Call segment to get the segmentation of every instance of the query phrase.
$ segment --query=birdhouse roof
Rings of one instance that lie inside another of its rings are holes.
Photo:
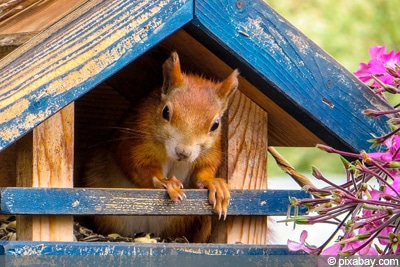
[[[385,119],[369,118],[360,113],[367,108],[387,109],[386,104],[352,74],[281,16],[261,0],[250,1],[194,0],[135,1],[116,0],[112,1],[87,1],[38,34],[0,61],[0,150],[5,148],[71,102],[75,101],[94,87],[114,74],[177,31],[183,30],[217,58],[232,69],[237,68],[248,85],[243,87],[243,93],[268,112],[272,144],[300,145],[304,136],[298,132],[310,134],[303,143],[309,145],[320,141],[336,147],[354,150],[368,149],[370,145],[367,141],[373,134],[379,136],[388,131]],[[188,52],[197,53],[186,46]],[[214,64],[211,62],[199,62],[203,64]],[[185,48],[185,42],[179,45]]]

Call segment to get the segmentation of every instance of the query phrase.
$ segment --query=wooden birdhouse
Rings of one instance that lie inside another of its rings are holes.
[[[231,0],[135,1],[120,0],[112,1],[48,1],[42,5],[34,4],[0,22],[0,42],[2,51],[14,45],[19,47],[0,60],[0,162],[1,212],[6,216],[17,215],[17,241],[0,241],[1,252],[6,255],[62,255],[66,254],[89,255],[123,254],[170,255],[178,253],[219,254],[234,255],[242,253],[257,255],[288,254],[285,246],[267,246],[267,215],[286,214],[288,196],[305,196],[304,191],[267,190],[267,146],[305,147],[323,143],[342,149],[357,150],[368,148],[371,134],[380,135],[388,130],[384,121],[360,115],[365,108],[386,109],[385,104],[354,76],[262,1]],[[206,190],[188,190],[188,199],[172,209],[158,189],[139,194],[139,190],[116,190],[78,188],[85,159],[98,143],[104,141],[130,107],[131,103],[146,96],[149,90],[162,83],[162,64],[172,51],[178,51],[184,72],[196,73],[215,80],[222,80],[235,68],[240,70],[239,89],[234,96],[224,119],[223,144],[224,160],[219,172],[228,182],[232,191],[232,201],[227,221],[214,221],[211,244],[146,244],[73,242],[73,216],[81,215],[124,214],[185,214],[212,215],[212,208],[204,204],[207,200]],[[249,244],[254,246],[239,245],[234,243]],[[21,40],[21,45],[12,41]]]

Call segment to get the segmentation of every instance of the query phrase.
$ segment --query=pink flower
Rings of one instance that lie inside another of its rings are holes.
[[[382,192],[378,190],[374,189],[370,189],[369,192],[371,196],[371,199],[374,200],[379,200],[381,196],[381,194]]]
[[[367,244],[363,248],[359,249],[368,240],[357,240],[357,237],[352,233],[345,233],[344,238],[345,239],[349,239],[355,236],[354,240],[350,241],[347,242],[343,244],[339,243],[335,243],[335,244],[327,248],[322,251],[321,255],[337,255],[340,253],[347,254],[345,253],[353,254],[353,251],[358,251],[359,256],[360,255],[378,255],[378,253],[375,248],[373,248],[371,243]],[[361,234],[367,230],[361,229],[360,228],[359,233],[360,234]]]
[[[388,187],[390,186],[385,186],[384,190],[382,191],[386,194],[393,196],[397,196],[400,191],[400,178],[398,175],[394,180],[392,184],[391,183],[392,188]]]
[[[307,253],[313,253],[319,251],[316,247],[313,247],[307,244],[305,241],[308,235],[307,231],[305,230],[304,229],[301,233],[300,238],[300,243],[295,241],[289,240],[287,242],[287,246],[290,251],[297,251],[302,250],[306,252]]]
[[[393,231],[393,227],[388,227],[384,228],[380,233],[380,236],[387,237],[385,238],[378,238],[380,244],[385,245],[389,244],[389,240],[387,238],[392,231]]]
[[[400,154],[398,151],[400,147],[400,136],[396,135],[395,135],[390,138],[386,139],[384,143],[388,149],[384,152],[368,153],[369,156],[374,159],[378,159],[383,161],[386,162],[390,162],[396,160],[400,160]]]
[[[333,255],[331,256],[336,255],[338,255],[339,252],[343,246],[340,244],[335,244],[327,248],[322,251],[321,255],[329,255],[327,256]]]
[[[393,50],[386,54],[386,46],[372,46],[369,51],[371,59],[368,63],[360,63],[357,70],[354,74],[362,81],[365,83],[369,82],[374,74],[382,83],[390,85],[395,85],[395,78],[398,79],[400,78],[400,72],[399,68],[400,60],[400,51],[396,52]],[[379,83],[374,80],[371,85],[374,87],[382,87]]]

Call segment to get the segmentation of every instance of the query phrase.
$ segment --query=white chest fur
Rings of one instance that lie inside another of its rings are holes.
[[[189,187],[190,177],[191,176],[193,169],[193,165],[191,162],[185,161],[178,161],[170,159],[166,159],[168,160],[163,164],[163,173],[165,177],[169,178],[173,175],[178,179],[181,181],[185,188]]]

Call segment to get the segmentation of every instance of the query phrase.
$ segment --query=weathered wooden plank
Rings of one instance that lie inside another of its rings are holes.
[[[3,246],[4,256],[0,258],[7,266],[119,266],[123,267],[130,266],[191,266],[195,267],[212,266],[230,266],[234,267],[249,266],[297,266],[302,267],[315,266],[317,263],[317,257],[297,252],[290,252],[283,246],[268,246],[252,247],[240,245],[230,245],[216,244],[212,245],[194,244],[153,244],[149,245],[139,244],[109,244],[90,243],[80,244],[28,243],[18,244],[14,242]]]
[[[30,33],[10,34],[0,34],[0,59],[10,53],[14,50],[37,34],[37,32],[28,32]]]
[[[267,190],[267,163],[268,131],[268,114],[254,102],[241,92],[236,92],[228,110],[228,142],[227,146],[228,170],[228,182],[231,189],[250,189]],[[267,217],[241,216],[233,216],[228,218],[227,223],[227,234],[225,243],[233,244],[237,243],[252,244],[267,244]]]
[[[94,86],[121,68],[167,36],[191,20],[193,16],[193,1],[189,0],[185,1],[133,1],[123,0],[109,1],[96,0],[88,2],[34,38],[30,42],[14,51],[0,62],[0,75],[1,79],[0,98],[0,151],[60,109],[86,92]]]
[[[33,130],[33,134],[24,139],[25,143],[24,148],[19,151],[22,154],[18,156],[18,167],[17,186],[40,187],[73,187],[74,138],[74,103],[71,103]],[[17,240],[54,241],[73,241],[73,216],[19,216],[17,227]]]
[[[105,266],[108,260],[115,260],[116,265],[110,266],[131,266],[139,260],[144,258],[148,263],[153,262],[144,266],[176,266],[190,260],[190,266],[217,266],[216,262],[221,259],[222,266],[280,266],[276,265],[255,264],[262,259],[267,260],[274,256],[286,256],[276,258],[287,263],[291,260],[285,257],[289,255],[305,255],[304,253],[298,252],[289,252],[285,245],[263,245],[225,244],[193,244],[171,243],[145,244],[116,242],[118,243],[58,242],[30,242],[0,241],[0,255],[13,256],[25,256],[17,262],[20,264],[29,262],[30,266],[41,266],[37,262],[52,259],[52,263],[58,258],[53,256],[69,256],[69,258],[59,259],[65,262],[69,260],[82,266],[81,261],[89,259],[92,266]],[[170,260],[175,260],[177,264],[168,264],[169,260],[166,256],[175,256],[175,258],[170,257]],[[17,258],[11,257],[7,257],[12,263],[16,263]],[[252,265],[244,265],[238,263],[252,263]],[[117,258],[110,258],[113,254]],[[128,263],[128,265],[120,265],[123,263]],[[229,259],[233,260],[229,265]],[[197,265],[196,262],[200,263],[202,265]],[[56,267],[61,265],[54,264]],[[6,266],[15,266],[6,264]]]
[[[38,0],[34,1],[30,0],[10,0],[8,6],[0,15],[0,34],[9,33],[20,33],[34,31],[41,31],[53,24],[67,14],[87,0],[76,0],[72,1],[58,0]]]
[[[261,0],[250,1],[222,0],[200,0],[195,2],[195,18],[187,29],[192,35],[233,68],[239,67],[241,74],[261,91],[275,102],[329,145],[344,149],[368,149],[371,145],[366,141],[371,138],[371,134],[381,135],[389,130],[385,118],[378,119],[365,117],[360,112],[366,108],[385,109],[389,108],[376,95],[354,76],[325,52]]]
[[[4,187],[15,186],[16,169],[15,164],[17,157],[17,147],[15,144],[10,146],[6,149],[0,153],[0,187]]]
[[[9,188],[1,188],[1,213],[8,214],[67,215],[99,215],[103,214],[114,215],[127,215],[131,214],[144,215],[213,215],[212,208],[208,203],[207,190],[185,189],[187,198],[180,203],[174,203],[168,196],[166,190],[134,189],[105,189],[83,188]],[[287,211],[289,197],[304,198],[310,196],[303,191],[297,190],[231,190],[232,198],[227,215],[284,215]]]

